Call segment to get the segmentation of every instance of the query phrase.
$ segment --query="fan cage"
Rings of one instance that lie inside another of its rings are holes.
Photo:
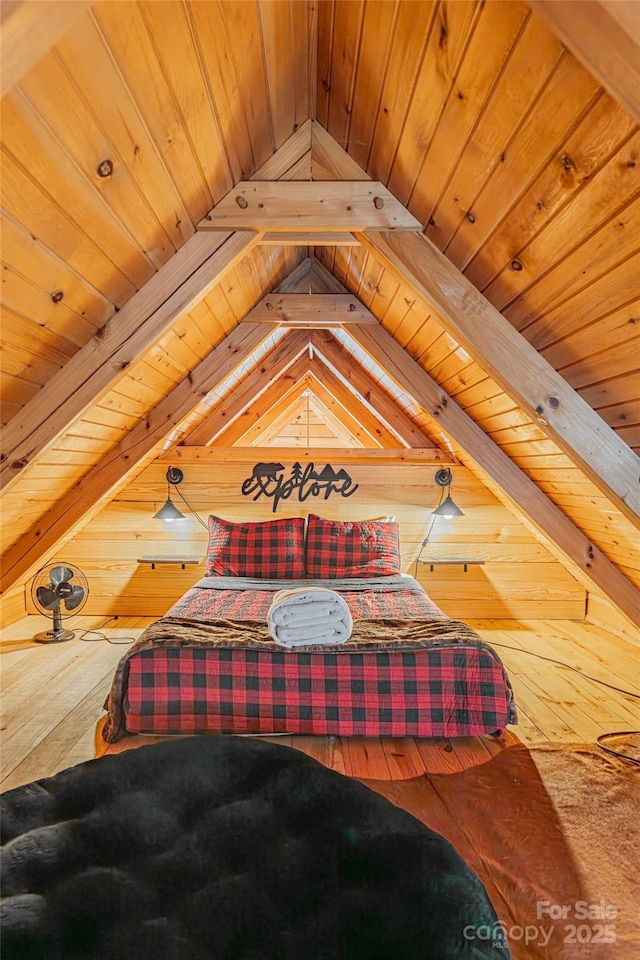
[[[52,618],[52,628],[37,634],[33,638],[34,642],[45,643],[60,642],[73,639],[76,631],[65,629],[63,625],[63,617],[78,614],[86,604],[89,593],[88,581],[84,573],[75,565],[67,563],[49,564],[39,570],[33,579],[31,589],[31,598],[35,607],[41,614]],[[77,591],[78,587],[83,592],[78,601],[69,606],[72,599],[78,596]]]

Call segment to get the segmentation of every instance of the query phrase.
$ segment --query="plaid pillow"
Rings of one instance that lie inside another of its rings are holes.
[[[269,579],[292,578],[305,578],[304,540],[304,518],[285,518],[269,522],[233,523],[211,515],[208,522],[209,536],[206,563],[206,576],[233,576]]]
[[[400,573],[399,529],[397,522],[383,521],[341,521],[325,519],[309,514],[306,541],[306,575],[313,578],[337,578],[386,576]]]

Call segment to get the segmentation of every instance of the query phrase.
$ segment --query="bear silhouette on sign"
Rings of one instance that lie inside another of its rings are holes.
[[[284,470],[284,465],[280,463],[269,462],[265,463],[259,463],[255,465],[253,469],[252,478],[260,478],[264,477],[275,480],[278,472]]]
[[[323,494],[325,501],[333,492],[347,498],[357,491],[358,485],[353,483],[347,471],[342,467],[338,473],[327,463],[320,473],[316,471],[314,463],[308,463],[303,470],[301,464],[297,461],[291,468],[291,476],[286,480],[283,473],[284,464],[272,462],[254,464],[252,475],[243,481],[241,491],[243,496],[253,495],[254,501],[263,495],[273,500],[272,509],[275,514],[280,499],[286,500],[296,493],[298,502],[302,503],[310,497],[317,497]]]

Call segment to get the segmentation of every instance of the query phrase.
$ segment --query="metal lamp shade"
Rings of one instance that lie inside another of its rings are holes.
[[[449,519],[460,516],[464,516],[464,512],[456,505],[452,499],[450,494],[448,494],[444,501],[431,512],[437,516],[441,516]]]
[[[154,519],[160,519],[169,521],[184,519],[185,515],[175,506],[171,500],[169,495],[164,505],[160,508],[154,516]]]

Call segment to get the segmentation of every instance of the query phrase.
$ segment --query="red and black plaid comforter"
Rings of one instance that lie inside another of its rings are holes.
[[[217,619],[266,621],[274,591],[263,589],[220,589],[195,586],[187,591],[168,612],[168,617],[187,617],[197,619]],[[444,614],[423,590],[417,590],[412,587],[416,582],[411,578],[405,578],[412,581],[407,588],[385,591],[381,589],[339,590],[349,607],[353,620],[364,619],[410,618],[421,619],[434,617],[443,618]],[[335,581],[316,580],[309,583],[314,587],[320,584],[328,589],[335,589]],[[207,578],[201,583],[213,583],[215,578]],[[297,585],[303,581],[294,581]]]
[[[491,733],[517,721],[509,682],[499,658],[467,625],[447,619],[415,582],[387,593],[377,589],[341,590],[356,622],[368,618],[368,635],[380,637],[379,649],[371,649],[371,641],[354,650],[350,643],[334,648],[285,650],[270,641],[263,626],[257,643],[255,621],[264,625],[274,590],[224,590],[193,588],[171,609],[163,625],[162,647],[139,641],[145,649],[132,648],[120,666],[123,690],[110,695],[120,697],[123,721],[107,723],[104,738],[115,740],[124,732],[149,734],[240,733],[281,733],[331,735],[449,737]],[[251,641],[235,640],[227,646],[178,641],[178,623],[221,624],[220,617],[235,621],[236,635],[243,636],[241,620]],[[412,638],[412,622],[430,620],[433,639],[416,645]],[[172,638],[171,618],[175,618],[175,642]]]

